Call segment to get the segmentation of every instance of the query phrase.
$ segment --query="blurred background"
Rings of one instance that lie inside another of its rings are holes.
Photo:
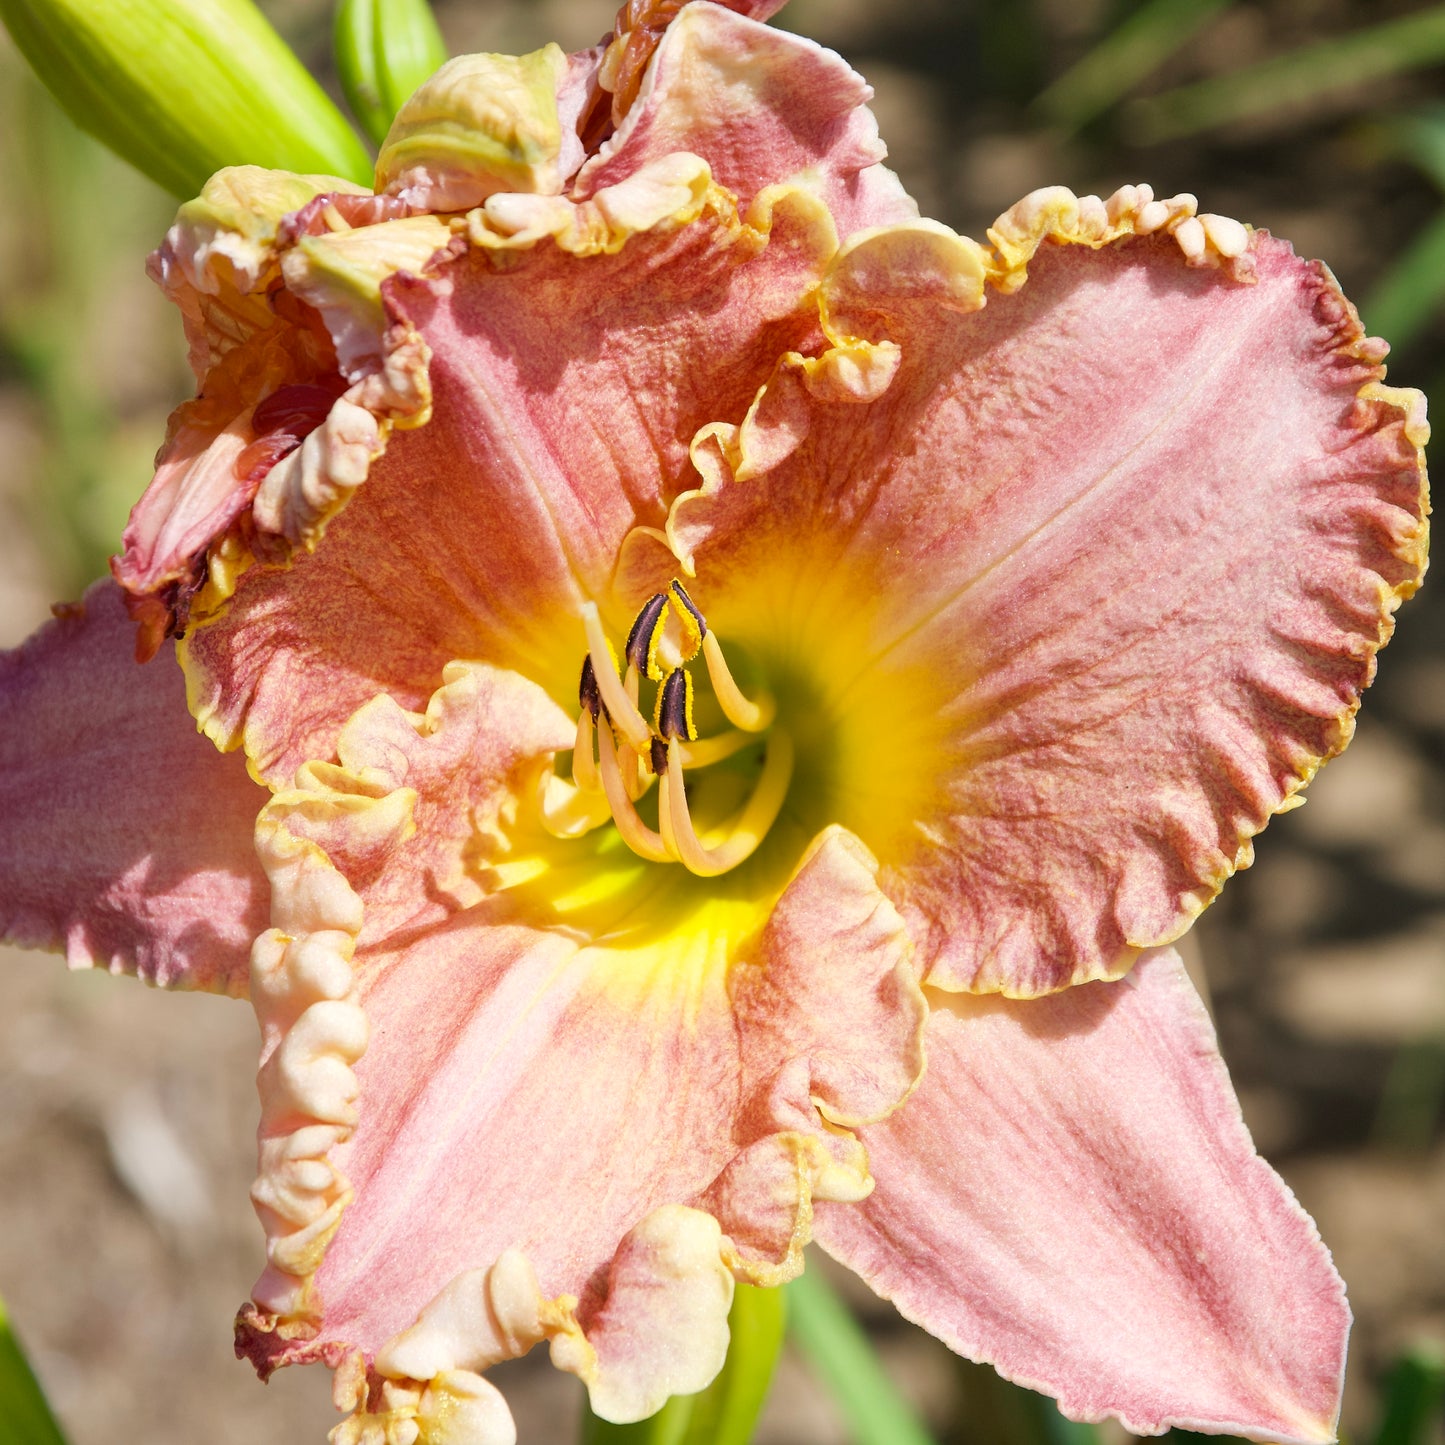
[[[1445,8],[1395,0],[974,0],[793,0],[778,21],[840,50],[870,79],[892,162],[925,211],[974,236],[1021,194],[1051,182],[1101,194],[1140,179],[1292,239],[1300,252],[1327,260],[1374,330],[1395,344],[1390,379],[1445,396]],[[1440,1419],[1427,1410],[1407,1435],[1384,1419],[1390,1389],[1445,1348],[1445,593],[1430,585],[1405,609],[1350,751],[1311,787],[1309,805],[1272,823],[1254,868],[1233,882],[1193,935],[1225,1051],[1256,1139],[1314,1215],[1346,1278],[1357,1318],[1343,1426],[1357,1445],[1442,1445]],[[265,1391],[231,1355],[229,1320],[260,1267],[260,1236],[246,1199],[253,1161],[255,1024],[246,1006],[206,997],[159,998],[124,980],[66,974],[54,959],[0,952],[0,1289],[75,1445],[320,1441],[334,1420],[324,1371],[283,1371]],[[0,645],[13,645],[105,568],[173,405],[190,392],[178,321],[144,277],[143,260],[168,224],[175,202],[73,129],[0,37]],[[1127,1440],[1121,1432],[1086,1435],[947,1351],[840,1277],[893,1376],[942,1445]],[[587,46],[610,28],[615,0],[441,0],[437,12],[453,52]],[[830,1445],[850,1439],[843,1418],[800,1357],[787,1355],[758,1437],[771,1445]],[[538,1358],[499,1371],[526,1442],[571,1440],[581,1393]],[[330,14],[326,0],[262,0],[262,7],[328,84]]]

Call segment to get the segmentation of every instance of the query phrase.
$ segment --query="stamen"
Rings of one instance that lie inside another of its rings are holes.
[[[640,799],[652,786],[653,778],[642,757],[624,742],[618,745],[619,766],[624,786],[629,797],[634,800]]]
[[[663,834],[681,862],[694,874],[705,877],[716,876],[737,866],[753,853],[774,823],[784,802],[793,769],[794,749],[788,732],[776,728],[769,736],[762,775],[754,793],[722,843],[714,848],[703,847],[694,830],[689,813],[682,768],[681,744],[675,741],[668,743],[667,770],[660,783],[660,815],[667,818]]]
[[[668,600],[665,594],[658,593],[649,598],[640,611],[629,633],[624,653],[629,664],[655,681],[660,681],[663,674],[657,663],[657,652],[668,613]]]
[[[718,702],[729,721],[745,731],[756,733],[768,727],[777,712],[774,699],[766,693],[756,702],[750,701],[739,689],[728,668],[715,634],[709,630],[703,638],[702,650]]]
[[[579,837],[610,821],[612,817],[609,802],[601,790],[590,791],[570,783],[548,770],[539,780],[538,807],[543,826],[553,836],[566,839]]]
[[[697,733],[693,717],[693,688],[691,676],[686,670],[680,668],[670,673],[658,690],[654,718],[654,729],[662,739],[696,740]]]
[[[638,815],[625,788],[612,735],[609,728],[602,727],[598,731],[601,776],[607,800],[620,835],[633,852],[650,861],[663,862],[674,861],[660,834],[648,828]]]
[[[694,625],[696,633],[696,642],[693,648],[693,656],[701,645],[702,638],[706,636],[708,629],[705,619],[678,579],[674,579],[670,585],[669,591],[676,603],[680,605],[680,611],[685,613]]]
[[[601,707],[601,696],[598,686],[596,673],[590,654],[583,661],[578,692],[579,706],[594,722],[598,719]]]
[[[617,667],[601,625],[599,613],[595,603],[586,602],[580,610],[602,704],[607,710],[613,724],[631,747],[640,752],[646,749],[652,732],[633,700],[629,698],[617,673]],[[598,736],[605,736],[607,730],[601,729]]]
[[[578,788],[593,794],[600,794],[601,786],[594,755],[595,721],[596,713],[587,709],[585,702],[578,720],[572,758],[572,780]],[[590,658],[584,669],[584,678],[590,663]]]
[[[704,768],[729,757],[757,740],[755,735],[735,729],[730,729],[725,732],[699,741],[683,742],[678,743],[684,769]]]

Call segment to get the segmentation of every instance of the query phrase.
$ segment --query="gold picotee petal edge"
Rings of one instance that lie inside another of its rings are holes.
[[[845,296],[834,312],[829,299],[842,278],[863,291],[871,281],[866,254],[882,237],[902,237],[940,261],[932,278],[937,304],[964,312],[982,308],[990,288],[1007,296],[1026,284],[1029,263],[1045,244],[1102,247],[1133,237],[1169,236],[1190,267],[1217,269],[1235,283],[1249,285],[1255,280],[1255,230],[1227,217],[1200,212],[1192,194],[1157,200],[1148,185],[1125,186],[1105,200],[1056,187],[1035,191],[1002,214],[987,233],[992,247],[983,247],[933,221],[904,222],[856,234],[839,248],[819,289],[820,319],[830,347],[819,356],[783,355],[741,423],[715,422],[698,429],[690,453],[702,484],[674,499],[664,529],[638,528],[628,543],[642,557],[657,543],[668,548],[685,576],[696,576],[695,550],[708,531],[707,506],[724,486],[758,477],[784,461],[806,440],[813,416],[812,401],[871,403],[888,391],[900,365],[899,347],[890,340],[870,340],[849,334]],[[1376,655],[1393,634],[1395,610],[1417,589],[1427,564],[1430,507],[1424,449],[1430,434],[1423,393],[1370,380],[1357,389],[1349,425],[1362,436],[1398,422],[1420,480],[1416,525],[1381,535],[1388,551],[1409,573],[1398,584],[1379,583],[1378,632],[1362,648],[1372,680]],[[1235,872],[1253,862],[1253,840],[1273,815],[1302,805],[1302,792],[1322,764],[1338,754],[1351,739],[1359,694],[1336,717],[1334,744],[1322,753],[1299,757],[1281,799],[1248,832],[1241,829],[1235,855],[1184,899],[1176,924],[1155,936],[1130,938],[1110,967],[1093,977],[1116,979],[1129,973],[1141,951],[1173,943],[1185,933]],[[1356,311],[1325,267],[1318,267],[1328,289],[1323,300],[1338,336],[1333,352],[1344,362],[1376,369],[1389,351],[1386,343],[1366,336]],[[848,274],[863,253],[862,284]],[[1000,987],[1007,997],[1037,996]]]
[[[461,1271],[370,1361],[345,1341],[318,1339],[325,1309],[314,1280],[354,1191],[329,1154],[358,1128],[356,1064],[366,1050],[368,1030],[352,962],[367,907],[315,836],[336,837],[370,870],[413,839],[419,794],[396,780],[417,770],[387,741],[371,749],[342,737],[342,763],[309,763],[265,806],[257,827],[257,848],[273,889],[273,924],[253,950],[253,998],[262,1029],[260,1169],[252,1194],[266,1237],[268,1265],[238,1318],[237,1346],[265,1375],[281,1363],[320,1360],[336,1369],[336,1403],[352,1413],[337,1442],[427,1441],[457,1397],[486,1420],[505,1408],[478,1373],[547,1340],[556,1365],[584,1379],[598,1413],[617,1420],[644,1418],[670,1394],[704,1388],[724,1360],[733,1280],[775,1287],[801,1272],[816,1201],[857,1203],[873,1191],[866,1150],[855,1131],[901,1108],[922,1075],[926,1010],[903,920],[876,890],[877,862],[856,838],[827,828],[795,865],[793,882],[813,868],[846,866],[867,936],[882,945],[873,985],[898,1020],[903,1076],[867,1091],[814,1059],[806,1025],[824,1006],[826,940],[801,957],[795,950],[807,913],[742,952],[729,973],[728,997],[744,1032],[759,1030],[750,1072],[758,1092],[738,1126],[737,1152],[700,1196],[656,1206],[624,1235],[607,1269],[606,1295],[579,1316],[577,1298],[542,1294],[531,1262],[516,1250],[504,1251],[489,1266]],[[422,740],[441,735],[453,696],[465,698],[473,665],[454,662],[426,714],[396,714]],[[658,1316],[657,1338],[678,1339],[665,1392],[642,1344],[650,1311]],[[781,1012],[774,995],[787,995],[801,1022],[786,1029],[792,1052],[781,1056],[771,1030]]]
[[[1215,267],[1246,285],[1254,279],[1253,228],[1227,217],[1197,211],[1197,198],[1187,193],[1157,200],[1148,185],[1124,186],[1105,201],[1093,196],[1077,197],[1063,186],[1034,191],[1001,215],[987,232],[994,249],[988,282],[1006,295],[1026,283],[1028,263],[1045,242],[1101,247],[1130,236],[1168,234],[1177,242],[1187,265]],[[1390,537],[1392,554],[1414,573],[1396,585],[1380,584],[1378,633],[1369,645],[1366,685],[1373,680],[1377,655],[1394,634],[1394,613],[1418,588],[1428,566],[1430,501],[1425,451],[1430,435],[1424,393],[1371,380],[1357,390],[1352,424],[1358,432],[1379,430],[1392,412],[1398,416],[1406,440],[1414,449],[1419,481],[1419,523],[1412,531]],[[1335,742],[1326,752],[1301,759],[1280,803],[1250,832],[1242,833],[1233,861],[1208,879],[1187,899],[1176,926],[1155,937],[1131,939],[1112,977],[1127,975],[1141,951],[1174,943],[1184,935],[1234,873],[1253,864],[1254,840],[1273,816],[1304,805],[1303,791],[1322,765],[1343,751],[1352,737],[1362,697],[1358,696],[1337,715]],[[1390,348],[1383,341],[1366,335],[1355,306],[1345,297],[1327,268],[1322,267],[1343,335],[1335,354],[1370,367],[1382,363]]]

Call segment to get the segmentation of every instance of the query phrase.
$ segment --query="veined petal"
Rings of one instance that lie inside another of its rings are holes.
[[[1328,274],[1270,238],[1131,188],[1106,203],[1045,193],[999,221],[989,253],[928,222],[871,232],[842,250],[821,293],[833,350],[786,360],[741,427],[704,431],[694,447],[706,485],[676,503],[667,530],[710,622],[759,656],[813,678],[809,717],[824,717],[842,761],[827,801],[873,850],[938,986],[1028,995],[1127,970],[1138,950],[1176,938],[1252,853],[1250,839],[1344,743],[1398,603],[1424,569],[1423,398],[1381,386],[1383,343],[1368,341]]]
[[[247,751],[262,776],[283,781],[306,759],[332,756],[336,732],[358,707],[382,690],[409,707],[423,706],[447,661],[462,656],[522,670],[560,698],[572,695],[585,646],[577,607],[588,596],[601,601],[618,626],[631,599],[614,599],[614,571],[623,539],[636,526],[663,522],[666,499],[687,484],[687,442],[718,407],[744,409],[778,353],[816,334],[816,312],[808,299],[836,242],[821,203],[801,191],[777,197],[739,224],[728,197],[705,186],[700,194],[665,165],[666,177],[647,170],[583,203],[508,195],[493,202],[546,201],[560,211],[524,235],[507,234],[489,204],[471,217],[471,247],[441,263],[429,278],[389,280],[382,289],[397,323],[429,350],[433,416],[428,426],[397,434],[313,555],[298,554],[288,571],[256,566],[239,579],[235,597],[187,638],[184,653],[198,717],[216,739],[234,743],[244,725]],[[660,200],[638,233],[624,220]],[[685,209],[672,216],[674,188]]]
[[[1117,1416],[1134,1433],[1157,1435],[1170,1426],[1300,1444],[1333,1440],[1349,1322],[1342,1286],[1315,1228],[1281,1180],[1255,1152],[1243,1124],[1208,1019],[1175,954],[1167,950],[1142,959],[1129,980],[1087,985],[1047,999],[1024,1001],[931,995],[927,1075],[904,1111],[863,1131],[877,1185],[869,1200],[853,1208],[820,1205],[816,1230],[823,1245],[911,1317],[965,1356],[992,1363],[1007,1377],[1056,1396],[1067,1416],[1085,1421]]]
[[[619,1420],[651,1413],[670,1392],[701,1389],[721,1362],[731,1278],[775,1284],[799,1269],[816,1198],[861,1199],[870,1185],[854,1126],[897,1109],[920,1075],[925,1008],[903,922],[876,886],[877,861],[837,829],[819,839],[793,874],[756,896],[716,897],[680,871],[660,877],[615,847],[571,864],[571,841],[539,856],[524,811],[566,721],[534,684],[495,668],[457,663],[423,719],[378,698],[342,732],[340,765],[311,764],[263,813],[257,845],[272,877],[275,928],[258,940],[252,964],[263,1032],[261,1170],[254,1193],[268,1236],[269,1267],[239,1325],[238,1345],[264,1372],[288,1362],[367,1356],[395,1388],[389,1410],[409,1410],[433,1375],[481,1370],[550,1338],[555,1361],[588,1381],[596,1408]]]
[[[659,157],[684,150],[705,157],[716,180],[737,195],[744,205],[769,185],[787,183],[813,186],[827,204],[842,237],[861,228],[916,217],[917,208],[893,175],[879,164],[887,153],[867,105],[873,90],[840,57],[809,40],[767,26],[707,0],[683,6],[665,31],[625,119],[577,174],[573,192],[581,197],[618,182]]]
[[[18,649],[0,656],[0,812],[10,823],[0,864],[0,924],[6,939],[27,946],[63,949],[69,965],[136,974],[150,984],[245,995],[250,941],[266,919],[266,885],[250,843],[254,820],[267,794],[250,781],[239,758],[223,756],[197,734],[185,710],[183,679],[171,656],[143,669],[132,658],[132,629],[115,584],[101,582]]]

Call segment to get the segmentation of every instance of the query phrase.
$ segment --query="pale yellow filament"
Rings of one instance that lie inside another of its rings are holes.
[[[645,753],[650,744],[651,730],[619,678],[595,604],[587,601],[580,610],[600,695],[612,721],[627,743],[638,753]],[[600,729],[599,736],[606,737],[606,729]]]
[[[674,861],[660,834],[648,828],[638,815],[627,792],[610,729],[604,726],[598,729],[600,770],[607,801],[620,835],[633,852],[650,861],[665,862]]]
[[[581,790],[595,794],[601,792],[601,782],[594,755],[594,741],[595,733],[594,722],[589,710],[584,706],[579,717],[572,758],[572,776],[574,784]]]
[[[601,790],[590,791],[574,785],[549,770],[539,778],[538,804],[542,825],[553,836],[566,839],[580,837],[611,820],[610,802]]]
[[[705,847],[699,840],[691,822],[684,785],[681,746],[675,739],[668,744],[668,766],[660,785],[660,816],[665,819],[663,837],[676,851],[677,858],[694,874],[705,877],[720,875],[739,865],[754,852],[778,817],[793,771],[794,751],[789,734],[777,728],[769,736],[762,775],[753,795],[729,830],[726,839],[715,848]]]
[[[775,717],[776,707],[773,698],[766,693],[756,702],[749,700],[739,689],[728,668],[715,634],[709,630],[703,639],[702,650],[718,702],[727,718],[737,727],[747,732],[756,733],[766,729]]]
[[[755,736],[736,729],[731,729],[712,737],[689,742],[678,740],[676,745],[680,748],[683,769],[704,768],[729,757],[755,741]]]

